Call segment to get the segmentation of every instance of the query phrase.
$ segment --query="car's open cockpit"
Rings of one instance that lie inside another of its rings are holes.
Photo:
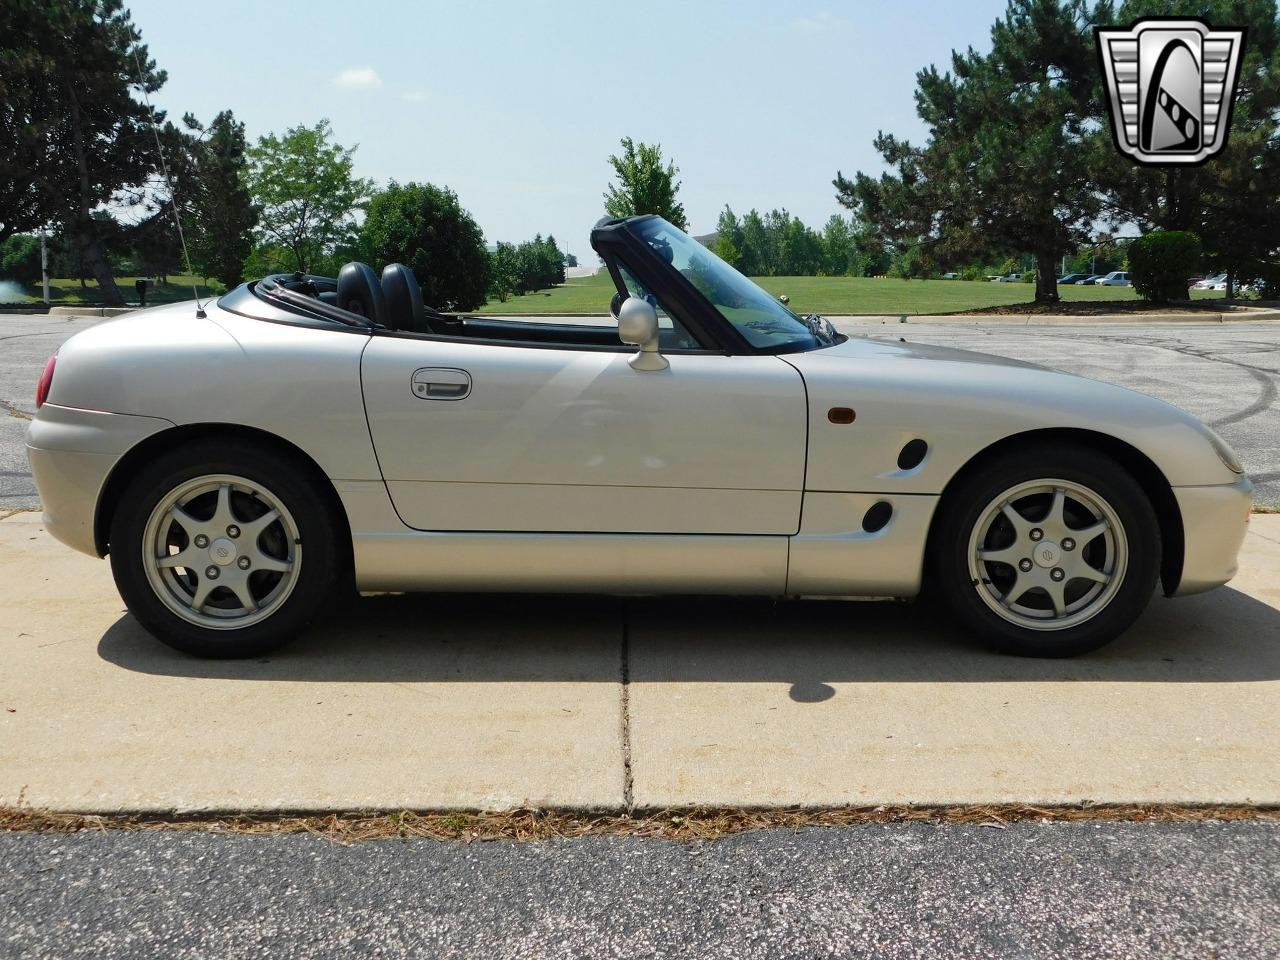
[[[420,285],[409,268],[399,263],[387,264],[380,276],[367,264],[352,261],[340,269],[337,279],[302,273],[273,275],[247,286],[257,300],[287,309],[289,313],[316,321],[334,321],[346,326],[398,334],[513,342],[559,344],[624,350],[615,326],[603,319],[596,323],[543,323],[444,313],[424,303]],[[223,302],[221,306],[244,313],[242,296],[230,304]],[[258,318],[282,320],[282,316],[262,316]]]
[[[366,263],[347,262],[333,279],[302,273],[273,275],[233,290],[218,301],[221,308],[262,320],[328,327],[340,326],[377,335],[432,338],[458,338],[490,343],[622,351],[628,348],[619,335],[620,310],[627,298],[647,302],[656,325],[651,346],[665,352],[715,352],[727,354],[787,353],[824,348],[844,339],[821,316],[798,316],[700,243],[656,215],[600,220],[591,232],[591,242],[616,290],[610,302],[602,302],[600,318],[558,318],[558,322],[451,314],[424,303],[421,288],[411,269],[400,262],[386,265],[380,275]]]

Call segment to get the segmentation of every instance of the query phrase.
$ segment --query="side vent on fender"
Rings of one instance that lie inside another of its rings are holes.
[[[893,515],[893,509],[890,503],[883,501],[878,501],[869,508],[864,515],[862,522],[862,527],[865,532],[870,533],[878,532],[888,524]]]
[[[897,459],[897,465],[900,470],[911,470],[918,466],[924,459],[929,449],[927,442],[919,438],[915,438],[906,443],[900,452]]]

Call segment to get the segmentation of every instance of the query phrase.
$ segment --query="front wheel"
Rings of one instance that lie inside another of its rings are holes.
[[[113,573],[124,601],[141,624],[164,643],[194,655],[227,658],[261,655],[286,643],[304,627],[334,590],[339,557],[333,516],[306,473],[290,458],[260,444],[227,444],[209,441],[180,448],[151,463],[129,484],[111,525],[109,546]]]
[[[935,543],[937,587],[958,619],[973,632],[1003,651],[1021,655],[1049,657],[1071,656],[1098,648],[1122,633],[1145,608],[1155,587],[1161,552],[1159,526],[1151,503],[1133,477],[1116,460],[1088,448],[1038,446],[999,457],[973,472],[948,494]]]

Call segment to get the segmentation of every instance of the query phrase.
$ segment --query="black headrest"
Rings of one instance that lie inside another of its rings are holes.
[[[351,262],[344,265],[339,272],[337,282],[337,305],[343,309],[359,314],[376,323],[385,325],[387,314],[382,288],[374,271],[366,264],[359,262]]]
[[[387,264],[382,273],[381,284],[387,309],[388,322],[393,329],[424,333],[434,332],[426,317],[421,289],[412,271],[405,265],[398,263]]]

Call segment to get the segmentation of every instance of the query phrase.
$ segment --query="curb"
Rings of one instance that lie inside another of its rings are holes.
[[[48,316],[82,316],[113,317],[133,312],[142,308],[128,307],[65,306],[53,306],[48,311]]]

